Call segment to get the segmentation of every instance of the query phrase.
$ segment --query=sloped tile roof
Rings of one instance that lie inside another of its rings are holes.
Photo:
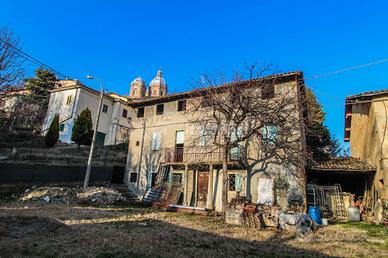
[[[192,95],[203,91],[206,92],[206,91],[211,88],[203,88],[199,89],[196,89],[188,91],[169,94],[164,96],[156,97],[148,97],[136,99],[133,99],[134,106],[138,106],[142,105],[153,104],[156,102],[159,102],[168,101],[172,99],[181,98],[185,98]],[[263,80],[292,78],[295,76],[299,76],[299,78],[303,78],[303,72],[299,71],[291,71],[293,72],[288,72],[276,74],[271,75],[254,79],[251,81],[256,81]],[[243,80],[243,81],[227,83],[222,85],[216,86],[213,87],[215,88],[223,88],[232,86],[237,84],[246,82],[251,80]]]
[[[311,170],[328,171],[332,171],[355,172],[374,172],[375,168],[367,163],[367,162],[361,160],[353,157],[342,157],[340,158],[332,158],[328,160],[315,162],[315,164],[312,164],[307,167]]]
[[[384,89],[382,90],[370,91],[357,94],[349,96],[346,97],[346,100],[351,100],[359,98],[365,98],[372,97],[380,95],[386,94],[388,93],[388,89]]]

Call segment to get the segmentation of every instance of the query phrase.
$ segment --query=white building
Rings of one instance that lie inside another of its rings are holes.
[[[159,70],[155,78],[151,81],[148,93],[146,96],[146,88],[144,80],[139,77],[133,80],[130,87],[130,96],[126,97],[113,93],[104,94],[100,118],[97,131],[97,144],[112,145],[121,143],[127,141],[129,136],[130,120],[130,116],[132,109],[129,105],[138,99],[151,98],[166,95],[167,85],[162,77],[162,72]],[[60,134],[59,141],[67,143],[72,143],[71,138],[73,125],[76,118],[84,109],[89,108],[91,111],[93,124],[95,124],[98,105],[100,96],[100,92],[86,86],[77,80],[60,80],[60,86],[51,91],[49,104],[45,120],[43,126],[43,134],[46,133],[55,115],[59,113],[60,129]]]

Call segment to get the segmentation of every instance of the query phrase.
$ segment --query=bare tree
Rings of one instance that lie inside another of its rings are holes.
[[[9,27],[5,26],[6,27],[0,27],[0,92],[10,87],[17,85],[21,82],[23,78],[25,73],[23,64],[24,64],[25,59],[21,57],[17,50],[14,48],[20,49],[20,40],[13,32]]]
[[[246,73],[236,73],[234,82],[220,86],[217,81],[206,75],[201,77],[198,88],[194,94],[193,103],[189,113],[193,114],[191,120],[200,133],[197,139],[206,138],[211,148],[207,147],[208,152],[220,152],[222,157],[222,200],[223,212],[227,205],[228,195],[228,165],[230,161],[238,162],[247,173],[246,183],[247,181],[246,196],[251,199],[251,177],[260,172],[267,173],[270,165],[282,166],[288,172],[288,176],[296,177],[300,185],[304,187],[304,175],[303,170],[305,155],[302,111],[302,99],[299,85],[282,83],[283,76],[263,76],[274,71],[270,66],[257,67],[256,65],[246,65]],[[243,78],[248,74],[247,81]]]

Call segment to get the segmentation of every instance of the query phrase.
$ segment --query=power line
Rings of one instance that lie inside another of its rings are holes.
[[[311,80],[324,77],[345,72],[359,69],[377,64],[388,62],[388,58],[383,59],[377,60],[372,62],[359,65],[346,68],[335,71],[317,75],[307,78],[304,79],[307,80]]]
[[[0,37],[0,41],[7,45],[7,46],[12,48],[18,55],[31,62],[35,64],[45,68],[53,72],[58,75],[62,76],[64,78],[70,78],[70,77],[49,66],[45,64],[37,59],[26,53],[25,52],[2,39]]]
[[[338,70],[331,72],[326,73],[317,75],[311,77],[305,78],[306,81],[310,81],[316,79],[324,77],[326,77],[337,74],[354,70],[356,70],[374,65],[383,63],[388,62],[388,58],[383,59],[377,60],[372,62],[354,66],[349,67]],[[342,102],[346,100],[341,98],[331,96],[327,94],[327,93],[320,90],[318,88],[311,85],[309,86],[314,89],[316,91],[320,92],[320,94],[327,98],[331,99],[335,101],[340,101]]]

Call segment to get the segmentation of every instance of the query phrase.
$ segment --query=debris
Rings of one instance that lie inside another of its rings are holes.
[[[24,202],[39,202],[43,203],[66,204],[72,204],[76,203],[81,204],[106,205],[119,204],[123,203],[127,201],[127,199],[121,195],[118,191],[110,188],[104,187],[90,187],[85,191],[81,188],[59,187],[54,186],[50,187],[37,187],[26,190],[18,199]]]
[[[279,228],[282,229],[297,232],[306,232],[306,229],[303,227],[308,227],[311,231],[316,230],[317,226],[307,214],[301,213],[297,213],[291,214],[280,211],[279,216]]]

